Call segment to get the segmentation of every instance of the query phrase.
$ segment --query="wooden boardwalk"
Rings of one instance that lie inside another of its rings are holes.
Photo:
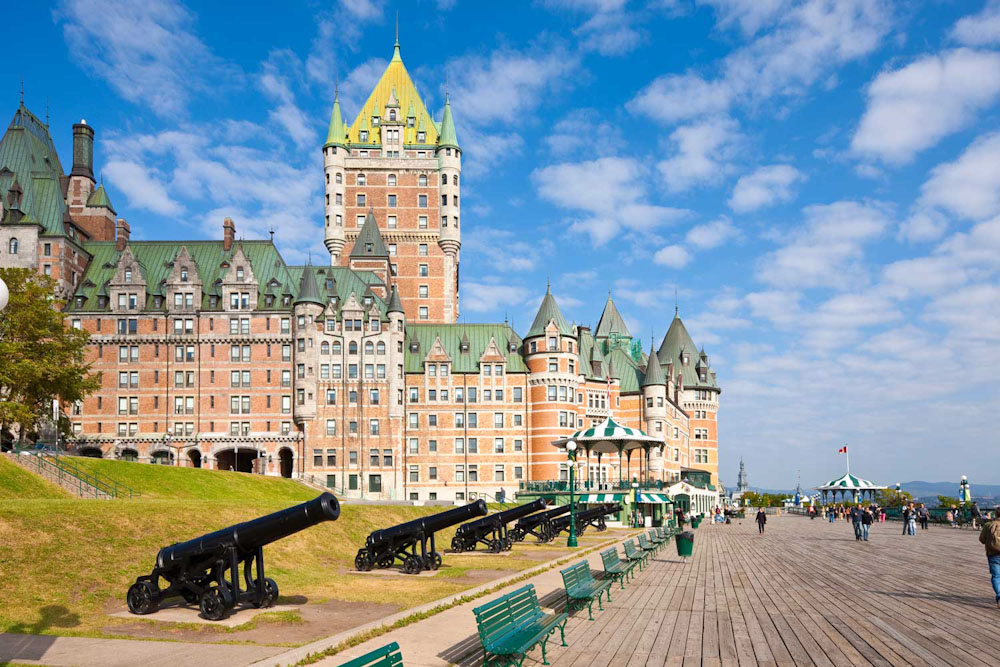
[[[624,591],[612,590],[613,602],[592,623],[578,613],[568,624],[568,648],[556,647],[549,654],[553,667],[761,665],[854,665],[991,666],[1000,664],[995,634],[1000,626],[1000,611],[994,603],[984,552],[976,531],[933,527],[912,537],[902,536],[900,523],[874,525],[869,543],[856,543],[850,523],[790,516],[770,519],[763,537],[750,519],[730,525],[703,526],[696,531],[694,558],[683,564],[671,546]]]

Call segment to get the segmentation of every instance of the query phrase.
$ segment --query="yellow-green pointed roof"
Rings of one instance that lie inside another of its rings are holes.
[[[441,147],[448,147],[459,148],[449,100],[446,97],[446,102],[442,118],[440,134],[437,145]]]
[[[398,43],[394,48],[394,53],[392,59],[349,129],[347,138],[350,143],[381,144],[380,127],[371,127],[371,117],[376,116],[382,119],[384,112],[384,101],[389,100],[394,88],[399,108],[408,110],[412,107],[415,111],[416,125],[426,120],[426,136],[423,144],[438,144],[438,133],[435,125],[419,95],[413,82],[401,58]],[[416,127],[404,127],[403,144],[416,144]],[[367,142],[360,142],[360,132],[364,123],[368,123],[365,127],[370,130]]]
[[[346,127],[343,121],[339,101],[339,96],[335,96],[334,102],[328,134],[325,146],[337,145],[342,146],[346,146],[347,141],[346,134]]]

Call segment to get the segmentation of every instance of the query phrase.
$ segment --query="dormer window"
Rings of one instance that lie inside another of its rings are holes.
[[[683,356],[683,361],[681,362],[685,365],[687,365],[689,362],[689,354],[685,353]]]
[[[414,127],[415,125],[415,118],[416,117],[410,116],[408,117],[407,118],[407,127]]]
[[[366,130],[361,130],[359,133],[359,138],[361,143],[367,143],[368,141],[368,131]]]
[[[83,306],[84,302],[84,297],[80,296],[76,296],[76,306],[77,308],[81,308]]]
[[[129,268],[127,268],[124,273],[124,278],[125,282],[130,283],[132,282],[132,270]]]
[[[237,267],[236,272],[236,279],[238,282],[242,282],[245,280],[245,276],[244,267]]]
[[[460,344],[460,351],[463,352],[468,352],[469,350],[469,344],[468,342],[463,340]]]
[[[416,341],[412,341],[409,346],[410,352],[415,353],[419,351],[419,343]]]
[[[371,120],[373,128],[379,126],[380,122],[380,120],[379,116],[372,116]]]
[[[396,112],[394,109],[390,109],[389,112],[389,120],[394,121],[398,118],[396,116]]]
[[[98,308],[101,309],[105,309],[107,305],[107,297],[103,296],[99,296],[98,299]]]
[[[366,243],[365,246],[365,250],[368,254],[373,252],[373,244],[371,243]]]
[[[426,133],[418,130],[417,135],[417,143],[422,144],[426,142]]]
[[[326,289],[333,289],[335,285],[334,280],[332,277],[327,277],[325,283]]]
[[[187,282],[189,278],[188,268],[186,267],[182,267],[181,270],[180,274],[180,278],[182,282]]]
[[[367,296],[363,298],[364,306],[368,307],[372,305],[372,298]]]

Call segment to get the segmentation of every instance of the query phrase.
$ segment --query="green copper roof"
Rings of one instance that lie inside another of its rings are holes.
[[[387,309],[387,313],[391,313],[395,312],[403,314],[404,310],[395,284],[392,289]]]
[[[446,96],[446,102],[442,118],[440,133],[437,144],[440,147],[452,147],[458,149],[459,147],[451,110],[450,103]]]
[[[609,365],[613,364],[615,372],[614,377],[618,378],[620,383],[619,386],[621,394],[632,394],[640,392],[640,384],[643,375],[641,370],[637,364],[627,352],[620,348],[614,348],[607,356],[609,361]]]
[[[321,302],[327,306],[326,315],[337,315],[352,294],[363,307],[365,295],[373,295],[373,304],[380,313],[380,319],[386,320],[387,307],[385,301],[372,291],[372,287],[384,286],[382,280],[372,271],[354,270],[347,267],[312,267],[315,273],[319,297]],[[288,270],[294,285],[300,285],[307,266],[289,266]],[[332,304],[336,298],[336,307]]]
[[[294,304],[305,303],[311,303],[323,306],[327,304],[320,298],[316,281],[316,275],[314,267],[311,264],[306,266],[302,273],[299,283],[299,292]]]
[[[657,355],[651,345],[651,347],[644,376],[641,385],[643,387],[658,385],[663,386],[667,386],[667,380],[660,365]]]
[[[563,335],[572,335],[572,329],[563,316],[551,292],[550,286],[547,290],[531,327],[525,337],[540,336],[545,334],[545,330],[550,321],[554,321],[559,332]]]
[[[342,118],[339,102],[339,95],[335,95],[327,139],[324,146],[331,146],[335,145],[342,146],[346,146],[347,141],[346,132],[346,128]]]
[[[711,368],[706,368],[706,381],[701,381],[696,368],[700,358],[698,349],[676,311],[675,316],[657,352],[660,363],[665,365],[673,361],[673,380],[676,381],[678,375],[683,375],[683,383],[685,387],[695,387],[719,389],[714,372]],[[683,363],[685,354],[687,358],[687,364]]]
[[[407,373],[423,373],[425,359],[438,337],[445,351],[451,359],[452,373],[478,373],[480,359],[487,348],[491,339],[495,341],[497,347],[506,360],[506,373],[526,373],[528,369],[518,351],[510,351],[508,342],[518,337],[508,324],[457,324],[411,324],[406,326],[405,367]],[[470,346],[467,352],[463,352],[459,349],[464,336]],[[410,349],[414,341],[419,346],[415,352]]]
[[[604,338],[610,336],[613,332],[621,336],[632,337],[623,319],[609,294],[605,307],[600,319],[595,335],[599,338]]]
[[[388,251],[376,222],[373,210],[370,209],[358,237],[350,254],[350,258],[366,258],[370,257],[385,258],[389,257]]]
[[[88,198],[87,203],[87,207],[101,207],[109,209],[113,213],[115,212],[102,182],[95,191],[93,191]]]

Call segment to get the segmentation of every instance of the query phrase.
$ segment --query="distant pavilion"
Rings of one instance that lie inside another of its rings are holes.
[[[852,502],[858,502],[865,499],[865,494],[869,495],[868,499],[874,501],[876,492],[888,488],[884,486],[878,485],[870,481],[855,476],[849,473],[815,488],[822,493],[822,503],[827,504],[827,493],[831,494],[833,503],[838,502],[838,492],[840,496],[840,502],[847,501],[849,495]]]

